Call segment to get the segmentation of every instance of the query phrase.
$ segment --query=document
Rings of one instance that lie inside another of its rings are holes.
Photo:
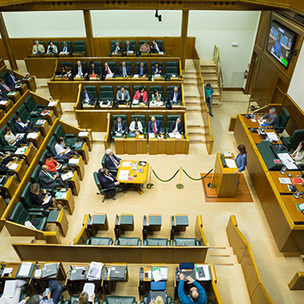
[[[31,262],[23,262],[20,267],[18,274],[18,277],[28,277],[29,275],[29,273],[33,263]]]
[[[9,277],[11,274],[13,270],[13,268],[10,268],[6,267],[3,272],[2,277]]]
[[[134,73],[133,78],[138,78],[139,76],[139,74],[135,74]]]
[[[22,148],[18,148],[15,152],[15,155],[22,155],[26,152],[27,148],[28,147],[20,147]]]
[[[10,298],[14,297],[15,291],[17,284],[17,280],[6,280],[5,282],[4,291],[2,297],[5,298]]]
[[[87,131],[82,131],[78,133],[78,137],[84,137],[88,136],[89,132]]]
[[[30,132],[32,133],[28,133],[27,138],[28,139],[36,139],[37,138],[39,133],[35,132]]]
[[[279,139],[275,132],[267,132],[266,134],[268,139],[272,142],[273,141],[279,141]]]
[[[43,119],[39,119],[36,121],[36,125],[42,125],[47,121]]]
[[[298,169],[290,155],[287,153],[279,153],[277,154],[282,163],[285,165],[288,170],[291,170]]]
[[[50,202],[51,198],[51,196],[49,195],[46,200],[41,204],[43,205],[48,204]]]
[[[257,120],[253,118],[254,119],[251,119],[252,122],[256,122]]]
[[[171,138],[175,138],[175,133],[171,132],[173,133],[168,133],[169,137]]]
[[[66,173],[61,175],[61,179],[64,181],[69,179],[73,177],[73,172],[71,171],[70,171],[66,172]]]
[[[132,165],[132,162],[130,161],[123,161],[122,163],[122,167],[127,167]]]
[[[36,228],[29,220],[27,221],[23,224],[27,227],[31,228],[36,229]]]
[[[153,133],[149,133],[149,138],[155,138],[155,134]]]
[[[299,211],[303,211],[304,209],[304,203],[300,204],[296,204]]]
[[[154,281],[157,282],[163,280],[167,280],[167,268],[165,267],[153,267],[152,269],[152,273]]]
[[[196,265],[195,267],[196,273],[196,279],[199,281],[207,281],[211,280],[210,266],[203,264],[200,265]]]
[[[290,178],[279,178],[280,183],[283,184],[292,184]]]
[[[92,297],[94,293],[95,286],[94,283],[85,283],[84,285],[83,292],[87,292],[89,296],[89,302],[92,302]]]
[[[68,164],[71,165],[77,165],[79,161],[79,159],[69,159]]]
[[[56,199],[60,200],[61,198],[61,200],[66,199],[67,195],[67,192],[65,191],[58,191],[60,192],[56,192]]]
[[[48,107],[53,107],[57,105],[57,101],[50,101],[48,105]]]
[[[129,170],[120,170],[118,180],[126,181],[128,180]]]
[[[14,170],[18,168],[19,164],[17,163],[11,163],[10,166],[7,167],[11,170]]]
[[[65,152],[65,154],[67,154],[71,152],[71,149],[69,148],[67,148]]]
[[[47,116],[46,115],[50,114],[50,110],[45,110],[41,112],[42,117],[43,116]]]
[[[18,133],[17,132],[16,137],[21,138],[23,138],[25,135],[25,133]]]
[[[103,266],[105,264],[98,262],[91,262],[91,263],[88,270],[87,279],[90,280],[99,280],[101,277]]]
[[[226,163],[229,169],[230,168],[237,168],[237,166],[235,160],[231,159],[225,159]]]
[[[5,100],[1,100],[3,101],[0,101],[0,105],[4,105],[9,101]]]
[[[37,278],[41,277],[42,271],[41,269],[36,269],[34,275],[35,278]]]

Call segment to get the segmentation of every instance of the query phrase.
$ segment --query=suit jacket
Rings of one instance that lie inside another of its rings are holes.
[[[117,171],[117,168],[111,159],[108,155],[105,155],[105,166],[108,170],[113,171]],[[114,153],[112,156],[117,162],[120,162],[121,160],[122,159],[118,158]]]
[[[53,188],[52,185],[53,183],[54,185],[54,180],[48,177],[44,172],[44,171],[41,170],[39,173],[38,178],[40,184],[42,188]],[[53,176],[57,173],[55,173],[55,174],[51,172],[47,172]]]
[[[143,75],[146,75],[147,73],[147,69],[144,65],[143,70]],[[140,74],[140,67],[139,65],[136,69],[136,73],[134,74]]]
[[[87,73],[88,73],[86,65],[82,64],[81,65],[83,76]],[[77,63],[75,63],[74,74],[77,75],[78,73],[78,67]]]
[[[114,176],[112,176],[114,180],[115,181],[113,181],[105,176],[102,175],[100,171],[102,170],[100,168],[97,174],[97,177],[103,188],[111,188],[116,186],[115,183],[117,181]],[[116,192],[115,189],[110,189],[112,190],[106,190],[105,193],[110,194],[110,195],[115,193]]]
[[[151,52],[155,53],[158,52],[157,48],[155,47],[157,46],[152,43],[151,48]],[[162,50],[159,44],[157,44],[159,51],[163,51]]]
[[[9,74],[7,78],[8,85],[10,86],[14,86],[16,84],[14,83],[18,81],[18,79],[15,75],[11,75]]]
[[[0,84],[0,88],[3,95],[5,96],[10,92],[1,84]]]
[[[133,100],[139,100],[140,98],[140,94],[139,90],[137,90],[133,98]],[[148,100],[148,96],[147,91],[144,91],[143,94],[143,102],[147,102]]]
[[[171,101],[169,102],[173,101],[174,95],[174,90],[171,90],[169,96],[168,101]],[[177,101],[182,101],[182,95],[180,90],[178,90],[177,97]]]
[[[177,121],[173,121],[170,126],[168,132],[171,133],[175,130],[176,122]],[[178,131],[179,133],[183,133],[183,129],[184,127],[183,122],[180,122],[178,125]]]
[[[158,73],[156,74],[162,74],[162,67],[159,65],[158,69]],[[156,68],[154,65],[152,68],[152,74],[153,76],[156,72]]]
[[[41,44],[38,45],[38,46],[39,52],[43,54],[44,52],[45,54],[45,49],[43,45]],[[36,54],[38,53],[37,50],[37,45],[35,44],[34,43],[32,50],[32,54]]]
[[[95,66],[94,71],[95,74],[99,74],[99,68]],[[93,68],[90,67],[89,70],[88,74],[91,75],[93,74]]]
[[[95,104],[95,98],[92,92],[91,91],[87,91],[89,99],[90,104]],[[86,97],[84,92],[82,90],[81,95],[81,100],[82,102],[85,101]]]
[[[126,71],[128,76],[130,76],[132,72],[130,66],[126,66]],[[121,65],[119,68],[119,75],[123,75],[123,68]]]
[[[54,44],[52,47],[52,53],[51,51],[51,47],[49,44],[47,50],[47,54],[57,54],[58,52],[57,46]]]
[[[129,101],[130,101],[130,96],[129,91],[125,89],[124,94],[124,98],[123,100]],[[122,93],[120,89],[119,91],[117,91],[116,99],[119,101],[120,100],[122,100],[122,95]]]
[[[270,115],[270,113],[267,114],[262,117],[264,118],[268,118],[269,122],[268,124],[273,126],[274,128],[278,128],[280,124],[279,118],[277,114],[277,113],[272,114],[274,115]]]
[[[27,133],[29,129],[27,129],[29,128],[25,126],[25,127],[22,126],[17,122],[15,120],[14,125],[14,126],[17,132],[20,133]],[[23,120],[22,123],[25,123]]]
[[[156,119],[155,122],[156,123],[157,133],[155,134],[159,134],[161,132],[162,134],[163,129],[160,121]],[[154,123],[150,120],[148,123],[148,133],[154,133],[153,124]]]
[[[112,129],[112,132],[114,135],[117,130],[118,132],[118,122],[116,121],[114,121]],[[127,131],[127,126],[126,122],[122,120],[121,122],[122,128],[123,133],[126,133]]]
[[[129,47],[129,51],[133,51],[134,53],[134,49],[131,45],[130,43]],[[125,44],[124,49],[124,53],[127,53],[128,49],[127,51],[127,47]]]
[[[67,48],[67,52],[70,53],[71,53],[72,50],[70,45],[68,43]],[[63,52],[64,48],[64,47],[63,43],[60,48],[60,52]]]
[[[114,76],[116,73],[116,68],[111,66],[109,66],[110,69]],[[106,76],[108,73],[107,74],[107,70],[105,67],[103,70],[103,76],[106,77]]]

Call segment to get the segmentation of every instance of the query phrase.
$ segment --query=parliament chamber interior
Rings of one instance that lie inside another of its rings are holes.
[[[0,303],[59,304],[93,303],[114,304],[172,304],[177,303],[222,304],[298,304],[304,302],[304,118],[303,78],[304,64],[304,4],[301,0],[171,1],[115,1],[0,0],[0,254]]]

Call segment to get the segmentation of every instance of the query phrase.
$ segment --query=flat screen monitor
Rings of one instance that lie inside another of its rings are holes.
[[[271,21],[268,39],[267,47],[267,51],[283,65],[287,70],[290,60],[291,60],[290,51],[293,50],[297,38],[297,34],[276,21]]]

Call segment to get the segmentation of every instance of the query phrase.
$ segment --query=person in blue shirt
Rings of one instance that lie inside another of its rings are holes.
[[[241,144],[237,147],[239,151],[240,152],[235,159],[238,169],[235,171],[233,172],[236,174],[240,172],[244,171],[247,164],[247,154],[245,146],[242,144]]]
[[[204,88],[205,90],[205,94],[206,102],[209,108],[209,114],[212,118],[213,117],[212,110],[212,103],[214,91],[213,88],[210,83],[207,83]]]
[[[281,33],[279,32],[277,36],[277,38],[275,42],[274,48],[274,52],[275,52],[277,56],[282,57],[283,57],[282,53],[281,52]]]
[[[190,295],[186,295],[184,291],[184,282],[185,278],[183,273],[181,273],[180,276],[179,284],[178,289],[178,296],[181,304],[191,304],[195,303],[202,304],[207,304],[207,300],[206,293],[203,287],[195,280],[189,276],[188,275],[186,279],[188,282],[188,284],[192,284],[195,286],[190,289],[189,294]]]

